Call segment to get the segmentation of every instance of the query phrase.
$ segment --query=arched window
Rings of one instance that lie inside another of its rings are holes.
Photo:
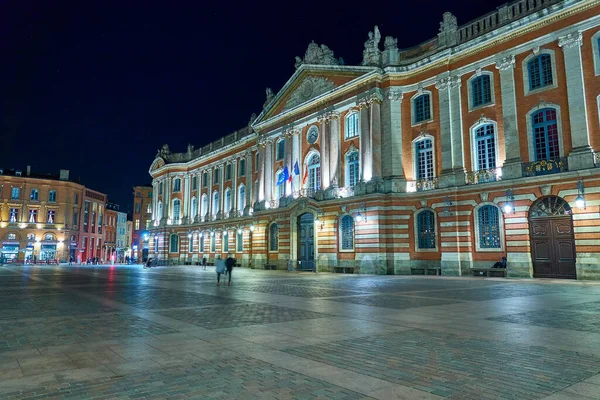
[[[483,249],[497,249],[501,248],[499,215],[499,210],[496,206],[490,205],[486,205],[479,208],[478,213],[479,247]]]
[[[414,98],[413,103],[414,123],[422,122],[431,119],[431,107],[430,94],[426,93]]]
[[[472,80],[471,86],[472,90],[472,106],[475,107],[484,105],[488,104],[492,102],[491,80],[489,75],[482,75]]]
[[[358,113],[356,112],[352,112],[346,117],[345,130],[345,138],[347,139],[355,137],[359,135],[359,128]]]
[[[162,201],[160,201],[158,202],[157,219],[159,220],[163,218],[163,206]]]
[[[475,129],[475,140],[477,161],[476,170],[484,170],[496,168],[496,156],[495,133],[493,124],[486,124],[480,126]]]
[[[178,221],[180,218],[181,217],[180,212],[180,204],[181,204],[179,199],[175,199],[173,202],[173,219],[174,221]]]
[[[276,159],[277,161],[282,160],[284,159],[285,151],[285,139],[282,139],[277,142],[276,153]]]
[[[244,210],[245,206],[245,187],[244,185],[240,185],[238,189],[238,210],[240,211]]]
[[[283,171],[278,171],[276,174],[276,194],[278,199],[284,198],[285,194],[285,187],[286,183]]]
[[[310,196],[316,191],[320,190],[321,178],[320,158],[319,154],[316,153],[309,157],[308,166],[308,184],[307,188]]]
[[[553,84],[552,62],[550,54],[542,54],[528,61],[527,65],[529,77],[529,89],[532,90],[548,86]]]
[[[346,215],[341,218],[340,223],[340,238],[341,250],[352,250],[354,247],[354,221],[353,217],[349,215]]]
[[[429,210],[422,210],[417,216],[417,244],[419,249],[436,249],[436,240],[435,217],[433,212]]]
[[[199,250],[202,254],[205,250],[204,237],[204,235],[201,231],[199,239]]]
[[[173,183],[173,192],[180,192],[181,190],[181,179],[179,178],[174,178]]]
[[[227,188],[225,192],[225,197],[224,212],[229,213],[231,210],[231,192],[230,188]]]
[[[188,253],[193,253],[194,242],[194,238],[193,234],[188,237]]]
[[[344,186],[353,188],[357,184],[359,177],[359,156],[358,151],[352,151],[346,155],[346,185]]]
[[[205,194],[203,194],[201,198],[201,216],[206,216],[208,212],[208,196]]]
[[[222,248],[224,253],[228,253],[229,251],[229,236],[227,231],[224,231],[222,237]]]
[[[179,237],[176,235],[178,234],[172,234],[170,237],[170,252],[173,253],[177,253],[179,250]]]
[[[275,222],[270,226],[269,231],[269,250],[272,251],[278,251],[278,226]]]
[[[239,163],[239,176],[245,176],[246,170],[246,160],[242,158]]]
[[[236,250],[238,253],[242,253],[243,251],[243,232],[242,230],[238,230],[236,238]]]
[[[196,197],[193,197],[191,200],[191,218],[195,218],[197,214],[197,201]]]
[[[558,131],[556,110],[552,108],[547,108],[539,111],[532,115],[532,123],[534,144],[535,156],[535,161],[548,160],[554,160],[560,156],[559,143],[559,136]]]
[[[219,192],[214,192],[213,195],[212,210],[212,214],[215,215],[219,212]]]
[[[429,180],[434,178],[433,144],[433,141],[430,139],[422,139],[415,143],[416,159],[416,180]]]

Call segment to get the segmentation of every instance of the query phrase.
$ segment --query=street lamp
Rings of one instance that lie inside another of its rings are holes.
[[[505,195],[507,200],[503,208],[505,214],[509,214],[513,212],[514,212],[514,196],[511,189],[507,189]]]
[[[577,188],[578,186],[578,195],[575,201],[576,205],[579,210],[585,210],[586,208],[586,203],[584,195],[584,188],[583,183],[582,181],[578,181]]]

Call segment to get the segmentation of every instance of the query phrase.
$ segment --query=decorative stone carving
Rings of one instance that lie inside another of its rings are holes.
[[[479,76],[477,77],[481,76],[482,72],[482,68],[480,67],[481,68],[477,68],[475,72],[476,76]]]
[[[320,46],[313,41],[309,45],[305,53],[305,58],[295,57],[295,68],[298,69],[301,65],[305,64],[320,65],[338,65],[339,63],[338,59],[335,58],[333,51],[323,44]]]
[[[483,113],[482,113],[479,118],[478,120],[478,124],[483,124],[487,122],[488,120]]]
[[[248,127],[251,127],[254,122],[257,118],[257,117],[256,113],[252,113],[252,114],[248,123]]]
[[[391,36],[387,36],[384,41],[384,50],[398,50],[398,44],[397,46],[398,40],[398,39]]]
[[[534,47],[533,47],[532,51],[535,56],[537,56],[540,52],[540,47],[539,45]]]
[[[260,136],[257,140],[257,145],[263,148],[265,148],[267,145],[272,144],[273,141],[272,140],[267,138],[264,136]]]
[[[156,157],[167,158],[171,153],[168,144],[164,144],[160,150],[158,150]]]
[[[559,37],[558,46],[564,48],[570,48],[582,46],[583,41],[582,38],[582,33],[580,32],[575,32],[569,34],[565,36]]]
[[[346,205],[342,205],[341,207],[341,211],[342,213],[346,213],[347,211],[347,207]]]
[[[267,87],[265,90],[266,94],[266,100],[264,104],[263,105],[263,109],[267,107],[270,104],[274,97],[274,93],[272,89]]]
[[[461,81],[460,77],[456,76],[447,76],[449,77],[442,78],[437,81],[435,85],[436,89],[441,90],[443,90],[449,88],[456,88],[460,87],[461,83]]]
[[[487,192],[482,192],[481,194],[480,192],[480,197],[482,202],[487,202],[488,200],[489,193]]]
[[[336,87],[335,84],[331,81],[324,77],[309,76],[300,83],[290,96],[285,105],[284,109],[292,108],[324,93]]]
[[[449,12],[445,12],[443,15],[439,30],[438,37],[438,44],[441,46],[452,46],[458,43],[458,27],[457,18],[453,14]]]
[[[420,199],[420,203],[422,207],[426,207],[427,205],[427,201],[426,199],[422,199],[421,201]]]
[[[375,102],[380,104],[383,100],[383,96],[381,90],[376,88],[360,94],[357,97],[356,103],[359,108],[368,107]]]
[[[496,61],[496,69],[501,70],[501,71],[510,69],[514,68],[515,64],[515,57],[514,55],[511,55],[504,57],[499,60]]]
[[[401,89],[395,88],[389,88],[387,94],[388,100],[395,101],[401,101],[403,98],[403,93]]]
[[[194,146],[192,144],[188,144],[187,148],[187,152],[190,157],[191,157],[192,154],[194,150]]]
[[[542,195],[547,196],[551,195],[551,190],[552,186],[550,185],[543,185],[540,187],[542,194]]]
[[[364,46],[363,55],[363,60],[361,65],[378,66],[380,65],[381,57],[381,52],[379,49],[379,43],[381,39],[381,35],[379,30],[376,25],[373,32],[369,32],[368,35],[369,39],[365,42]]]

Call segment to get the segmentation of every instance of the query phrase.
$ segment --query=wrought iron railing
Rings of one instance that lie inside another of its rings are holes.
[[[561,157],[563,158],[559,158],[548,160],[541,160],[527,163],[523,163],[522,168],[523,176],[527,177],[545,175],[558,173],[568,171],[568,163],[566,157]]]
[[[595,167],[600,167],[600,152],[596,152],[595,154],[594,152],[594,161]]]
[[[354,196],[354,188],[352,187],[341,187],[334,190],[335,197],[340,197],[344,198],[345,197],[349,197]]]
[[[481,170],[469,172],[466,173],[466,185],[473,184],[477,184],[484,183],[493,182],[501,180],[501,168],[493,168],[489,169]]]
[[[302,197],[309,198],[313,198],[316,192],[317,191],[311,188],[306,188],[304,189],[297,190],[293,192],[293,197],[296,198]]]
[[[273,199],[268,202],[269,204],[269,208],[275,209],[273,208],[279,208],[279,199]]]
[[[436,189],[438,188],[438,179],[439,178],[435,177],[430,179],[425,179],[413,181],[407,181],[407,191],[426,191]]]

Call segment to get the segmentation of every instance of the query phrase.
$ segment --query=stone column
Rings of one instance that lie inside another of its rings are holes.
[[[200,221],[201,205],[202,185],[202,171],[198,171],[197,181],[198,183],[196,195],[197,199],[197,206],[196,215],[194,216],[195,220],[195,222],[199,222]]]
[[[265,172],[266,150],[266,141],[259,144],[258,150],[259,156],[259,174],[258,172],[259,178],[259,183],[258,192],[256,196],[258,202],[265,200],[265,191],[266,181]]]
[[[225,173],[226,163],[224,163],[220,165],[219,170],[219,206],[217,214],[218,219],[223,217],[224,213],[224,187]]]
[[[163,201],[163,218],[167,219],[171,218],[170,214],[171,182],[171,177],[169,176],[168,175],[164,181],[163,190],[164,188]]]
[[[404,173],[402,161],[403,161],[401,110],[403,95],[402,91],[398,88],[390,88],[384,98],[382,109],[382,174],[384,178],[384,186],[386,192],[406,192],[406,181]]]
[[[442,170],[439,176],[439,187],[445,187],[460,186],[465,184],[465,173],[463,157],[462,119],[461,112],[460,89],[460,77],[452,76],[448,76],[439,80],[436,84],[439,94],[440,106],[440,133],[442,144]]]
[[[329,131],[329,121],[326,114],[322,114],[319,118],[320,144],[320,157],[321,179],[321,190],[325,190],[329,187],[330,183],[329,154],[329,144],[330,140]]]
[[[237,158],[232,159],[232,187],[231,206],[230,217],[232,216],[231,212],[235,213],[232,215],[237,215],[237,197],[238,193],[237,188]]]
[[[152,185],[153,186],[152,211],[152,219],[154,222],[158,220],[159,220],[157,212],[158,212],[159,184],[157,181],[154,181]]]
[[[502,110],[506,159],[502,167],[502,175],[503,179],[514,179],[522,177],[522,161],[520,153],[521,147],[519,142],[517,109],[516,102],[516,93],[514,75],[515,59],[514,55],[509,55],[501,59],[496,62],[496,67],[500,72],[500,78],[502,105]]]
[[[289,175],[293,177],[293,169],[292,146],[293,135],[291,130],[284,135],[285,139],[285,163],[284,167],[287,166]],[[285,196],[289,196],[292,195],[292,183],[288,180],[285,184]]]
[[[372,171],[372,180],[381,180],[382,175],[381,138],[381,113],[380,104],[382,100],[378,92],[370,96],[369,100],[370,104],[370,144]]]
[[[292,143],[292,172],[291,170],[292,176],[292,192],[301,190],[300,183],[301,175],[295,175],[293,171],[295,163],[298,163],[299,172],[302,168],[302,162],[299,157],[300,157],[300,145],[301,133],[297,130],[293,130],[291,139]]]
[[[213,192],[212,188],[213,184],[213,168],[211,168],[207,171],[208,173],[208,181],[207,188],[208,194],[208,207],[206,215],[207,222],[208,221],[212,220],[212,198]]]
[[[273,160],[273,141],[271,140],[266,141],[264,164],[263,163],[265,180],[264,199],[270,202],[273,198],[272,194],[273,188],[273,179],[274,175]]]
[[[184,195],[182,196],[183,206],[183,223],[185,224],[189,223],[191,219],[190,216],[190,204],[191,200],[190,191],[191,187],[190,182],[190,177],[186,174],[184,178]]]
[[[253,163],[253,151],[248,151],[250,152],[245,153],[246,161],[246,175],[245,194],[246,200],[245,202],[244,215],[248,215],[251,207],[252,207],[252,193],[254,184],[253,181],[253,170],[254,172]]]
[[[329,159],[330,181],[332,187],[336,188],[340,186],[340,155],[341,151],[340,146],[340,132],[339,113],[333,111],[329,113],[329,138],[330,136]]]
[[[372,165],[370,145],[370,129],[369,104],[365,98],[358,101],[358,105],[360,109],[359,121],[360,123],[360,179],[362,182],[366,182],[370,180],[372,176]]]
[[[568,157],[568,162],[569,170],[574,170],[585,169],[594,167],[594,158],[590,142],[584,80],[581,51],[582,41],[582,32],[574,32],[559,38],[558,45],[562,48],[564,55],[566,82],[572,145],[572,150]]]

